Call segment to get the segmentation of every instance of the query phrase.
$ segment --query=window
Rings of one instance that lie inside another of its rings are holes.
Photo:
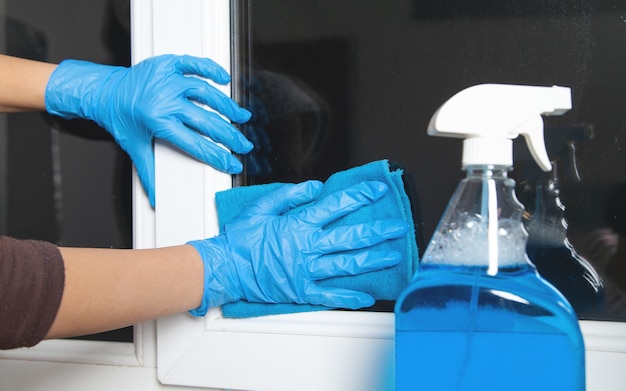
[[[315,61],[324,70],[332,69],[334,57],[342,64],[339,76],[322,89],[315,83],[327,80],[319,74],[306,84],[319,95],[340,83],[338,95],[354,103],[345,109],[346,117],[337,119],[347,129],[338,136],[346,156],[324,163],[323,171],[311,174],[320,177],[348,166],[383,157],[411,162],[419,189],[436,189],[437,193],[420,193],[422,204],[431,206],[424,213],[424,232],[427,237],[461,174],[459,167],[460,147],[452,141],[424,137],[424,123],[441,102],[459,89],[459,84],[489,81],[512,82],[524,72],[506,71],[496,62],[486,62],[484,73],[462,66],[471,60],[496,57],[514,66],[520,57],[504,59],[489,50],[492,46],[468,39],[466,45],[475,45],[452,53],[431,43],[435,37],[453,44],[459,35],[452,34],[453,27],[464,33],[472,30],[461,17],[478,11],[461,2],[455,5],[446,0],[389,2],[323,1],[290,2],[277,1],[231,2],[227,0],[133,0],[133,62],[161,53],[185,53],[210,57],[233,70],[234,86],[240,85],[237,75],[245,71],[248,45],[265,50],[265,58],[284,49],[293,54],[300,46],[324,55],[308,60],[310,53],[297,53],[306,61]],[[136,326],[134,343],[114,343],[94,341],[51,341],[31,351],[0,353],[0,385],[10,389],[35,390],[43,388],[71,390],[124,388],[148,390],[177,389],[194,386],[216,389],[329,390],[388,390],[393,372],[393,314],[387,313],[333,311],[268,317],[251,320],[224,319],[216,308],[203,320],[183,314],[157,320],[156,337],[152,321]],[[233,179],[185,157],[160,143],[157,148],[157,206],[156,216],[139,190],[133,200],[134,247],[147,247],[168,245],[215,234],[217,227],[213,203],[213,192],[233,186]],[[587,349],[588,390],[619,390],[626,380],[625,324],[621,322],[581,321]],[[604,190],[610,181],[618,182],[622,173],[605,167],[620,167],[622,137],[611,140],[597,137],[579,148],[579,171],[586,188]],[[612,90],[618,81],[619,58],[615,66],[589,68],[586,74],[596,77],[595,93]],[[590,64],[612,53],[622,53],[618,34],[594,34],[594,47],[603,49]],[[592,26],[619,29],[624,25],[615,23],[615,13],[598,3]],[[563,199],[569,213],[579,205],[595,205],[596,192],[572,203],[563,188]],[[562,83],[568,75],[560,68],[542,78],[542,83]],[[314,25],[323,26],[312,41],[324,43],[316,50],[307,37]],[[235,185],[264,180],[256,175],[235,178]],[[485,9],[486,21],[501,13],[495,1],[492,9]],[[500,28],[508,32],[521,27],[509,18]],[[395,139],[371,138],[381,129],[389,132]],[[457,9],[456,19],[446,21],[441,12]],[[572,231],[579,230],[581,219],[569,218]],[[365,25],[362,36],[347,28],[359,24]],[[265,28],[242,36],[247,25]],[[596,105],[608,99],[593,95],[587,98]],[[481,29],[484,40],[502,40]],[[422,79],[416,80],[398,76],[402,70]],[[534,13],[522,19],[540,21],[545,17]],[[582,45],[577,41],[561,49],[568,52]],[[601,119],[607,111],[584,110]],[[301,125],[311,126],[310,117],[296,120]],[[235,88],[234,94],[243,98],[248,90]],[[524,56],[525,61],[533,61],[548,66],[537,58]],[[353,67],[355,60],[366,60],[361,68]],[[417,52],[417,64],[406,60]],[[348,54],[335,55],[336,51],[348,48]],[[396,21],[391,27],[382,23],[386,20]],[[372,104],[371,91],[379,94]],[[596,176],[598,163],[604,171]],[[442,162],[433,170],[432,161]],[[281,72],[297,68],[292,64]],[[599,148],[604,155],[597,161]],[[415,143],[403,142],[416,137]]]
[[[582,247],[578,234],[599,227],[603,213],[602,194],[624,178],[621,172],[609,168],[621,160],[621,141],[597,132],[598,126],[616,131],[621,128],[607,126],[599,105],[607,99],[599,85],[621,91],[617,79],[607,76],[606,64],[618,60],[613,53],[595,52],[595,61],[605,58],[605,66],[590,61],[591,41],[613,36],[603,29],[622,29],[619,12],[603,5],[592,11],[582,6],[551,4],[545,15],[541,3],[525,3],[513,12],[494,3],[477,9],[460,2],[313,1],[301,2],[259,0],[254,2],[231,1],[233,38],[232,68],[240,100],[257,98],[258,87],[245,84],[279,79],[293,81],[302,88],[300,98],[316,101],[320,116],[303,111],[297,116],[277,115],[266,129],[273,149],[267,156],[271,172],[249,172],[233,180],[235,185],[326,177],[331,172],[384,157],[405,163],[414,176],[423,206],[423,234],[428,239],[460,177],[460,143],[426,137],[425,126],[438,106],[463,87],[484,82],[572,85],[575,109],[566,121],[594,124],[596,136],[577,145],[580,183],[562,181],[562,201],[566,203],[572,242]],[[240,389],[389,390],[393,372],[393,313],[336,311],[236,320],[222,318],[220,310],[213,310],[202,323],[182,316],[158,321],[159,379],[168,384]],[[209,194],[231,184],[222,175],[181,160],[169,175],[162,171],[161,185],[170,184],[188,197],[181,201],[172,196],[164,210],[157,210],[157,236],[178,242],[216,232],[212,200],[191,194]],[[622,322],[605,322],[623,315],[618,311],[588,316],[603,321],[581,321],[587,348],[588,389],[616,389],[626,346],[620,342],[626,328]],[[211,38],[223,35],[215,31],[215,8],[203,9],[202,25],[211,29]],[[165,149],[160,156],[169,165],[178,158]],[[217,48],[208,44],[199,53],[216,53]],[[582,188],[590,190],[585,199],[574,197]],[[181,180],[178,174],[183,168],[190,178]],[[303,143],[295,143],[294,128]],[[198,218],[197,210],[203,210],[204,221]],[[186,234],[178,228],[191,224]]]
[[[129,158],[117,145],[107,132],[90,121],[78,120],[64,120],[41,113],[3,114],[1,167],[2,177],[0,199],[0,234],[26,239],[45,240],[65,246],[132,248],[131,165]],[[110,64],[128,65],[130,60],[129,1],[101,1],[93,5],[98,10],[80,24],[74,14],[88,9],[71,1],[53,2],[46,6],[34,1],[19,1],[5,0],[3,18],[5,54],[49,62],[58,62],[66,58],[75,58]],[[85,337],[90,339],[132,342],[134,330],[130,327],[121,330]]]
[[[133,208],[139,214],[144,209],[133,207],[132,192],[133,181],[130,161],[106,132],[88,121],[77,120],[65,121],[40,113],[17,113],[0,115],[0,234],[21,238],[45,240],[67,246],[130,248],[133,244]],[[0,51],[5,54],[57,63],[66,58],[74,58],[109,64],[126,65],[130,63],[130,38],[129,1],[103,0],[87,3],[71,0],[49,2],[0,0]],[[74,368],[70,363],[92,364],[96,366],[111,364],[133,368],[144,366],[144,341],[150,337],[151,322],[133,327],[69,340],[46,341],[34,348],[0,352],[3,386],[19,389],[38,389],[29,375],[26,362],[38,363],[40,368],[46,365],[58,366],[59,373],[69,373],[66,378],[71,381]],[[149,238],[135,237],[135,243],[150,243]],[[41,375],[52,385],[56,380]],[[136,222],[143,221],[137,213]],[[59,385],[60,390],[71,388]]]
[[[593,7],[583,2],[487,2],[469,5],[457,0],[382,3],[377,1],[341,1],[319,0],[303,3],[277,0],[235,3],[246,9],[247,21],[237,36],[247,52],[236,59],[249,74],[243,78],[253,85],[244,87],[253,111],[258,104],[263,117],[247,126],[250,134],[264,141],[246,175],[238,182],[247,184],[327,178],[331,173],[382,158],[400,163],[413,178],[423,207],[417,220],[427,243],[460,177],[461,141],[427,136],[426,127],[434,111],[453,94],[469,86],[482,83],[497,83],[571,86],[574,107],[566,116],[545,118],[547,149],[555,165],[554,173],[541,175],[534,165],[523,140],[516,141],[514,178],[518,181],[517,193],[536,223],[541,216],[539,208],[564,204],[568,238],[583,259],[568,267],[552,249],[548,261],[540,256],[549,250],[535,250],[535,243],[555,242],[557,218],[552,225],[529,223],[529,254],[544,276],[564,292],[582,319],[619,320],[626,319],[626,285],[621,285],[619,252],[615,258],[624,212],[622,204],[626,175],[614,168],[624,166],[624,117],[619,107],[626,101],[621,74],[626,56],[611,39],[623,30],[622,14],[626,9],[607,1],[595,2]],[[560,193],[545,194],[548,181],[556,177]],[[544,192],[544,203],[535,205],[538,190]],[[577,279],[578,285],[569,285],[570,279]],[[283,22],[275,23],[278,14]]]

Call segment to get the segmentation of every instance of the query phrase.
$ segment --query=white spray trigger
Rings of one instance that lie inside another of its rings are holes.
[[[552,168],[551,162],[546,150],[544,138],[544,134],[543,119],[540,114],[532,118],[519,129],[519,134],[523,135],[530,152],[536,162],[543,171],[549,172]]]
[[[550,87],[497,84],[482,84],[467,88],[456,94],[441,106],[432,117],[428,127],[428,135],[458,138],[464,139],[463,166],[480,165],[497,165],[512,166],[512,140],[522,134],[533,157],[542,170],[550,171],[551,163],[546,150],[543,133],[544,129],[542,115],[561,115],[571,109],[571,90],[566,87],[554,86]]]

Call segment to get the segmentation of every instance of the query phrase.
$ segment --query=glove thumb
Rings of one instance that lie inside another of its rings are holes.
[[[337,308],[358,309],[372,306],[375,302],[375,299],[369,294],[362,292],[347,289],[339,288],[322,287],[312,284],[307,288],[306,299],[310,304],[314,304],[321,305],[333,308]]]

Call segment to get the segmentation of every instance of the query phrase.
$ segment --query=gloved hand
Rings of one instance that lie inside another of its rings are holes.
[[[243,165],[228,151],[215,144],[220,143],[237,153],[246,154],[254,147],[234,126],[217,114],[197,106],[193,101],[207,105],[234,122],[241,123],[247,122],[251,114],[204,80],[188,75],[194,75],[209,79],[219,84],[227,84],[230,80],[228,73],[216,63],[208,59],[188,56],[163,55],[147,59],[130,68],[96,64],[84,61],[68,60],[61,62],[52,74],[46,87],[45,98],[46,110],[51,114],[66,118],[84,118],[94,121],[107,130],[130,156],[137,170],[141,182],[149,197],[151,205],[155,206],[153,138],[162,139],[201,161],[227,173],[240,173]],[[200,135],[209,136],[210,141]]]
[[[373,305],[375,299],[367,293],[343,289],[317,286],[315,282],[326,278],[351,275],[382,269],[400,263],[402,255],[398,252],[390,250],[375,251],[367,248],[386,240],[403,237],[408,231],[407,223],[400,219],[386,219],[364,224],[358,224],[325,229],[327,224],[364,206],[374,203],[386,193],[388,186],[381,182],[364,182],[344,190],[336,192],[318,201],[313,202],[321,191],[322,183],[318,181],[310,181],[297,184],[285,184],[246,207],[231,223],[226,225],[223,233],[214,238],[189,242],[200,254],[204,263],[204,294],[201,306],[189,313],[203,317],[209,308],[244,299],[249,302],[314,304],[337,308],[348,308],[355,309]],[[286,213],[291,209],[305,204],[297,213]]]

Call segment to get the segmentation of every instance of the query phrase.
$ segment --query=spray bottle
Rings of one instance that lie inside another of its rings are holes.
[[[515,182],[506,175],[512,168],[512,140],[522,134],[534,159],[543,170],[549,171],[551,166],[543,140],[543,115],[560,115],[572,108],[569,88],[484,84],[465,89],[448,100],[432,117],[428,131],[429,135],[463,138],[463,168],[467,173],[457,188],[425,252],[416,275],[397,301],[395,308],[396,334],[396,390],[585,390],[584,344],[575,312],[562,294],[539,275],[526,254],[527,233],[522,222],[523,207],[515,197]]]
[[[545,134],[546,149],[551,160],[552,170],[547,173],[537,169],[533,162],[523,158],[524,165],[521,170],[520,183],[517,190],[520,201],[526,206],[522,220],[529,234],[527,246],[527,253],[531,261],[537,268],[540,275],[554,285],[569,301],[579,318],[593,319],[604,313],[606,308],[606,289],[602,279],[591,263],[578,252],[568,238],[567,233],[568,224],[565,218],[565,207],[560,198],[560,177],[565,181],[576,183],[580,182],[575,153],[577,144],[589,140],[593,137],[593,128],[589,125],[580,124],[567,126],[546,127]],[[517,158],[524,156],[524,151],[520,151]]]

